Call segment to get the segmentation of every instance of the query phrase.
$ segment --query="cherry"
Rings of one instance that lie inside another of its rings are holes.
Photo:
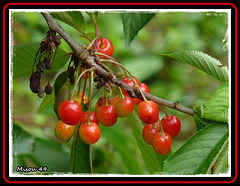
[[[78,102],[81,106],[83,92],[80,92],[78,95],[78,91],[75,91],[74,94],[73,101]],[[88,103],[88,98],[86,94],[84,94],[83,102],[84,104]]]
[[[95,106],[95,111],[97,111],[98,107],[102,105],[105,105],[106,101],[106,100],[105,96],[103,96],[99,98]],[[108,104],[111,104],[111,102],[109,98],[107,98],[108,102]]]
[[[116,108],[116,104],[120,98],[118,95],[114,97],[111,101],[111,105],[115,106]]]
[[[128,85],[133,87],[134,85],[134,81],[130,78],[126,76],[121,80],[125,83],[128,84]],[[134,76],[132,76],[134,80],[135,80],[137,84],[140,84],[140,81]]]
[[[99,52],[109,56],[113,56],[112,55],[114,51],[114,49],[113,45],[110,40],[109,40],[105,38],[102,38],[98,39],[98,42],[96,48],[97,48],[97,52]],[[99,55],[104,59],[107,59],[107,57]]]
[[[79,135],[83,141],[84,143],[89,144],[93,144],[95,143],[100,139],[101,133],[99,126],[96,123],[92,122],[90,124],[86,123],[82,123],[79,128]]]
[[[160,126],[160,124],[158,123],[154,123],[156,124],[145,124],[144,129],[143,127],[142,135],[145,142],[151,145],[152,145],[152,142],[155,134],[161,131]]]
[[[72,125],[68,125],[64,123],[60,120],[57,124],[55,128],[55,135],[57,139],[63,142],[68,142],[70,140],[73,135],[74,131],[74,126]]]
[[[116,109],[118,117],[125,117],[132,113],[132,112],[134,108],[134,104],[132,100],[129,96],[125,95],[123,99],[118,99],[118,101],[116,103]]]
[[[118,117],[116,109],[114,106],[109,104],[109,105],[105,106],[107,105],[102,105],[98,107],[97,112],[97,116],[99,120],[100,123],[104,126],[109,127],[114,125],[117,121]]]
[[[181,129],[181,124],[179,119],[175,116],[171,115],[168,115],[164,117],[161,120],[162,128],[163,126],[163,131],[168,133],[171,137],[174,137],[178,135]]]
[[[160,155],[166,155],[170,152],[172,144],[172,139],[170,135],[167,133],[165,131],[163,135],[160,131],[159,133],[155,134],[153,139],[152,144],[154,151]]]
[[[121,81],[130,86],[134,87],[134,81],[130,78],[126,76],[121,80]],[[139,84],[140,84],[140,81],[134,76],[132,76],[136,83]],[[123,93],[124,94],[128,94],[128,92],[126,90],[122,89],[121,89]]]
[[[148,93],[150,93],[150,91],[148,87],[145,83],[141,83],[139,84],[140,90],[144,91]],[[143,100],[142,100],[138,98],[132,98],[133,101],[135,105],[139,105]],[[137,89],[139,88],[137,87],[136,87]]]
[[[89,121],[92,122],[97,123],[95,124],[99,125],[99,123],[96,112],[94,111],[90,111],[89,117]],[[89,122],[88,121],[88,112],[83,112],[82,115],[80,122],[80,124],[85,123]]]
[[[158,107],[155,102],[146,100],[147,101],[142,101],[138,106],[137,111],[138,115],[142,122],[143,121],[145,123],[152,124],[157,122],[159,118],[159,111]]]
[[[61,120],[66,124],[71,125],[75,125],[79,123],[82,115],[82,110],[80,104],[77,102],[66,100],[62,102],[61,102],[58,109],[58,115],[60,119]]]

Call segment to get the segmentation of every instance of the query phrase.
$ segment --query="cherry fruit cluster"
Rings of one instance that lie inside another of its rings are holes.
[[[178,135],[181,129],[181,125],[180,121],[176,116],[170,115],[166,115],[166,116],[162,118],[160,122],[156,122],[151,124],[145,124],[144,129],[143,127],[142,135],[145,142],[152,146],[155,152],[161,155],[166,155],[170,152],[172,144],[172,137],[174,137]]]
[[[105,127],[110,127],[116,124],[119,117],[125,117],[131,114],[136,106],[138,116],[143,123],[145,123],[142,133],[143,139],[152,146],[155,152],[161,155],[165,155],[170,152],[172,144],[172,137],[176,136],[180,132],[181,124],[178,118],[172,115],[168,115],[164,109],[153,101],[147,100],[143,93],[143,92],[150,93],[148,86],[144,83],[140,82],[137,78],[131,75],[129,71],[119,64],[112,56],[114,50],[111,42],[105,38],[100,38],[90,46],[86,47],[87,51],[97,59],[96,63],[100,65],[108,71],[114,72],[104,64],[111,61],[114,69],[117,65],[118,69],[123,68],[124,73],[120,70],[121,74],[117,74],[118,77],[122,77],[122,82],[139,90],[141,94],[136,96],[136,92],[128,91],[122,88],[118,87],[118,91],[115,90],[115,96],[111,100],[107,93],[114,89],[114,85],[109,81],[103,77],[97,76],[93,78],[97,73],[96,71],[83,65],[79,67],[79,60],[73,55],[68,67],[69,77],[71,84],[75,84],[71,98],[67,100],[62,101],[59,105],[57,113],[59,118],[60,119],[55,128],[55,134],[58,139],[64,142],[68,142],[72,137],[76,130],[82,141],[88,144],[94,144],[100,139],[101,135],[99,124]],[[96,93],[103,87],[105,94],[98,99],[93,110],[92,110],[92,100],[94,96],[92,94],[93,82],[95,82],[97,91]],[[30,86],[32,91],[35,92],[37,91],[31,87],[35,79],[39,80],[41,70],[38,69],[37,73],[33,73],[30,79]],[[85,79],[84,88],[81,93],[79,85],[79,91],[75,91],[76,87],[81,79]],[[159,107],[165,112],[166,116],[159,120]],[[89,81],[89,99],[85,94],[86,82]],[[75,62],[74,65],[70,66],[71,61]],[[78,77],[77,81],[75,82],[75,77]],[[89,75],[91,71],[91,75],[89,79]]]

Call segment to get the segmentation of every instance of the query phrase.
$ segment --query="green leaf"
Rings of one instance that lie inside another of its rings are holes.
[[[222,63],[218,60],[212,57],[207,54],[203,53],[199,51],[194,51],[191,50],[187,51],[179,51],[174,53],[168,54],[164,54],[162,55],[168,56],[174,58],[183,62],[191,65],[213,77],[221,82],[227,82],[228,80],[228,69],[227,67],[222,65]]]
[[[77,125],[75,129],[74,138],[72,144],[70,159],[70,171],[73,173],[91,173],[92,171],[92,163],[90,151],[90,145],[86,144],[83,142],[78,134],[78,129],[79,125]]]
[[[61,89],[66,82],[67,81],[68,73],[69,72],[65,71],[61,73],[60,73],[56,79],[54,83],[52,93],[49,95],[46,94],[43,99],[41,103],[41,104],[38,109],[38,113],[40,113],[47,107],[51,105],[55,105],[58,109],[58,105],[56,100],[60,100],[58,101],[60,102],[66,98],[67,98],[67,92],[62,94],[60,94],[58,95],[59,90]],[[58,96],[58,98],[55,97]]]
[[[125,38],[126,47],[129,47],[130,44],[134,38],[143,27],[154,17],[156,13],[140,12],[130,12],[126,13],[121,13],[121,17],[123,25],[123,27]]]
[[[79,39],[87,43],[91,43],[90,42],[86,37],[87,36],[84,36],[81,32],[79,35]],[[95,37],[95,33],[85,33],[93,40]]]
[[[54,110],[57,116],[58,116],[58,107],[61,102],[65,100],[69,99],[68,83],[67,82],[68,72],[66,71],[58,75],[57,79],[56,80],[54,85],[55,101],[54,106]]]
[[[211,98],[206,105],[203,112],[202,118],[220,122],[228,122],[228,118],[229,100],[229,87],[228,83],[224,83],[216,90]]]
[[[38,109],[38,113],[41,113],[44,109],[50,105],[52,105],[56,102],[54,101],[55,99],[55,95],[56,94],[52,93],[49,95],[45,95],[41,103],[41,104]]]
[[[74,28],[80,32],[85,32],[86,25],[85,20],[81,12],[79,11],[68,11],[66,12],[52,12],[51,14],[54,18],[59,20],[69,25]]]
[[[67,71],[63,71],[65,72],[60,73],[57,77],[56,79],[53,88],[54,86],[54,91],[56,97],[60,89],[67,81],[68,76],[68,72]]]
[[[214,122],[212,121],[206,120],[202,118],[203,112],[205,107],[207,103],[207,101],[206,100],[202,100],[201,99],[197,100],[194,104],[195,104],[194,109],[194,118],[197,128],[198,131],[203,128],[207,126],[212,123]]]
[[[163,156],[157,155],[154,151],[151,145],[148,144],[143,140],[142,135],[143,126],[142,123],[137,115],[135,111],[133,111],[127,118],[129,122],[134,136],[137,142],[137,144],[142,155],[143,159],[150,174],[152,174],[156,172],[161,172],[163,168],[164,161],[169,157],[171,153],[169,155]]]
[[[48,166],[47,173],[53,172],[51,173],[58,172],[65,172],[69,171],[69,151],[67,151],[63,148],[62,144],[52,140],[45,140],[38,138],[36,138],[35,143],[35,150],[30,155],[31,160],[35,163],[37,167],[44,166]],[[53,131],[52,131],[53,133],[55,132]]]
[[[12,140],[13,144],[12,148],[13,150],[13,154],[14,156],[18,155],[31,153],[34,149],[34,140],[35,138],[31,135],[29,134],[25,131],[19,125],[15,124],[13,124],[12,133]]]
[[[93,21],[96,21],[98,16],[98,12],[86,12],[91,18]]]
[[[104,128],[101,130],[102,136],[103,136],[109,141],[110,141],[120,154],[122,158],[122,160],[127,169],[129,174],[142,174],[143,172],[140,167],[139,163],[136,158],[134,153],[131,151],[126,149],[128,149],[132,148],[128,146],[129,142],[129,137],[125,135],[122,131],[120,127],[116,128],[116,126],[113,127]]]
[[[218,154],[223,145],[228,139],[229,132],[228,129],[228,125],[216,123],[217,124],[212,124],[204,128],[198,132],[194,135],[187,141],[170,157],[166,160],[164,168],[163,167],[164,174],[185,175],[206,174],[211,166],[214,159]]]
[[[162,69],[163,65],[163,60],[161,57],[154,55],[143,55],[145,56],[140,56],[136,58],[127,60],[123,60],[121,63],[124,67],[128,69],[131,73],[139,79],[139,81],[142,81],[149,78],[154,74],[158,72]],[[147,62],[147,67],[146,65]]]
[[[214,171],[213,172],[214,174],[225,173],[228,171],[228,151],[229,147],[227,142],[226,144],[223,148],[222,152],[220,154],[214,167]]]
[[[33,64],[36,56],[36,54],[40,46],[40,43],[36,42],[32,43],[25,43],[17,45],[13,47],[13,78],[17,78],[30,76],[32,73]],[[66,63],[70,57],[64,50],[58,47],[54,62],[53,64],[52,71],[55,71],[63,67]],[[35,66],[34,71],[36,68]]]

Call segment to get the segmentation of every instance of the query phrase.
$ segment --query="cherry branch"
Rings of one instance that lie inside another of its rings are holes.
[[[42,14],[46,21],[50,29],[57,32],[69,45],[73,51],[76,56],[88,67],[86,68],[94,68],[97,75],[109,81],[109,83],[115,84],[115,85],[119,86],[124,89],[133,97],[137,97],[141,99],[142,98],[141,94],[139,90],[124,83],[119,79],[118,79],[116,75],[108,71],[102,67],[100,63],[96,63],[100,60],[95,58],[97,57],[96,56],[92,56],[89,52],[89,51],[84,48],[72,39],[66,32],[53,18],[50,13],[46,12],[42,12]],[[144,96],[149,100],[151,100],[157,103],[157,104],[165,106],[193,116],[194,115],[194,111],[193,110],[180,105],[179,102],[173,102],[160,98],[148,93],[144,92],[143,91]]]

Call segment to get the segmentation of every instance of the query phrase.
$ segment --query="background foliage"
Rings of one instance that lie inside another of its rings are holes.
[[[182,105],[190,108],[194,107],[193,103],[199,99],[209,100],[214,92],[221,83],[200,71],[188,65],[168,57],[165,57],[159,54],[166,53],[170,54],[175,51],[182,50],[200,50],[219,60],[225,65],[227,65],[227,47],[225,44],[225,36],[227,28],[227,14],[223,13],[204,12],[200,13],[178,12],[167,12],[165,13],[157,13],[153,18],[138,34],[133,40],[130,46],[126,50],[123,27],[121,16],[117,13],[99,13],[98,18],[98,26],[99,34],[111,40],[115,50],[113,56],[141,81],[145,82],[149,87],[152,94],[171,101],[179,101]],[[14,154],[14,158],[13,167],[20,162],[24,165],[29,166],[48,166],[48,172],[69,172],[69,161],[71,142],[65,144],[58,141],[54,135],[54,128],[58,120],[57,119],[53,109],[53,105],[50,105],[39,113],[39,107],[42,100],[30,91],[29,86],[29,78],[13,79],[12,100],[12,118],[15,124],[19,124],[14,129],[22,133],[21,137],[26,143],[18,153]],[[107,128],[101,127],[102,136],[99,142],[94,145],[92,149],[93,161],[93,172],[100,173],[135,174],[149,174],[144,163],[133,134],[126,118],[120,118],[115,126],[111,128]],[[31,42],[39,42],[44,38],[48,28],[44,19],[40,13],[28,12],[13,13],[12,20],[13,42],[14,45]],[[167,112],[175,115],[180,118],[182,125],[181,133],[177,137],[173,138],[173,151],[175,151],[188,139],[195,133],[196,129],[194,118],[180,112],[166,108]],[[76,30],[61,22],[62,27],[72,36],[72,38],[81,44],[86,44]],[[88,16],[84,16],[87,23],[86,33],[94,33],[94,26]],[[71,52],[71,50],[64,40],[62,40],[61,48],[67,52]],[[53,79],[57,77],[58,73],[51,73]],[[30,51],[26,51],[26,55],[34,55]],[[51,74],[46,74],[46,79]],[[161,113],[161,117],[165,114]]]

